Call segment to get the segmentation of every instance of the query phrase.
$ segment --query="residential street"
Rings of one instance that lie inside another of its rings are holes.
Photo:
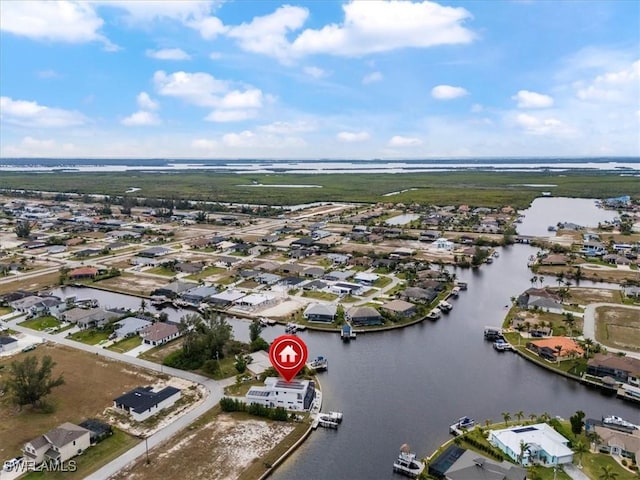
[[[101,468],[85,479],[103,480],[113,475],[146,453],[147,444],[150,449],[164,442],[183,429],[218,403],[223,396],[225,386],[235,383],[234,377],[220,382],[194,373],[168,367],[134,357],[129,356],[108,350],[74,341],[68,339],[18,326],[17,324],[23,320],[25,316],[20,316],[7,323],[13,330],[42,338],[44,342],[49,341],[141,367],[198,383],[204,386],[207,392],[205,399],[201,404],[179,417],[174,421],[125,453]]]

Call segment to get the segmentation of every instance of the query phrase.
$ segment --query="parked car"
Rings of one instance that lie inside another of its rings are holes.
[[[22,460],[22,457],[18,457],[11,459],[4,462],[3,469],[4,471],[9,472],[14,470],[18,467]]]
[[[36,344],[31,344],[33,345],[29,345],[23,348],[22,351],[23,352],[25,353],[36,349]]]

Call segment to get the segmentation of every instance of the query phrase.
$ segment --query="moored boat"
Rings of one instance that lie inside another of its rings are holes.
[[[318,356],[312,361],[308,364],[309,368],[313,368],[316,372],[329,370],[328,369],[328,359],[322,356]]]
[[[424,463],[416,458],[416,455],[410,451],[410,447],[406,444],[402,444],[399,454],[393,465],[393,471],[402,474],[411,478],[416,478],[424,471],[425,467]]]
[[[433,320],[439,319],[441,316],[441,311],[439,308],[435,308],[428,313],[430,314],[427,314],[426,318]]]
[[[447,313],[452,310],[453,306],[449,303],[443,300],[444,301],[439,302],[438,307],[441,311]]]

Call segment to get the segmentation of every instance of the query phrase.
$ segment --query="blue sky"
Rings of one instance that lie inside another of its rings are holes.
[[[312,159],[319,158],[424,158],[435,157],[640,155],[640,1],[548,1],[526,0],[421,2],[415,1],[298,2],[244,1],[6,1],[0,2],[0,156],[59,157],[272,158]]]

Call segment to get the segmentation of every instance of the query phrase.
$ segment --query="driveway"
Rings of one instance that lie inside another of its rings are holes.
[[[608,303],[594,303],[586,306],[583,318],[583,338],[589,338],[595,341],[595,310],[599,307],[606,306],[615,307],[623,307],[637,310],[640,315],[640,307]],[[640,359],[640,352],[627,351],[606,346],[607,350],[614,353],[623,353],[630,357]]]
[[[54,335],[36,331],[16,325],[23,317],[7,322],[15,330],[38,338],[42,341],[48,341],[78,349],[101,356],[116,360],[198,383],[204,386],[207,393],[203,402],[168,425],[147,438],[145,442],[141,442],[122,455],[85,478],[92,480],[104,480],[113,475],[146,453],[147,446],[150,449],[168,440],[174,435],[186,427],[217,404],[224,395],[224,387],[235,382],[234,378],[218,381],[190,372],[168,367],[134,357],[107,350],[100,347],[85,344]]]

